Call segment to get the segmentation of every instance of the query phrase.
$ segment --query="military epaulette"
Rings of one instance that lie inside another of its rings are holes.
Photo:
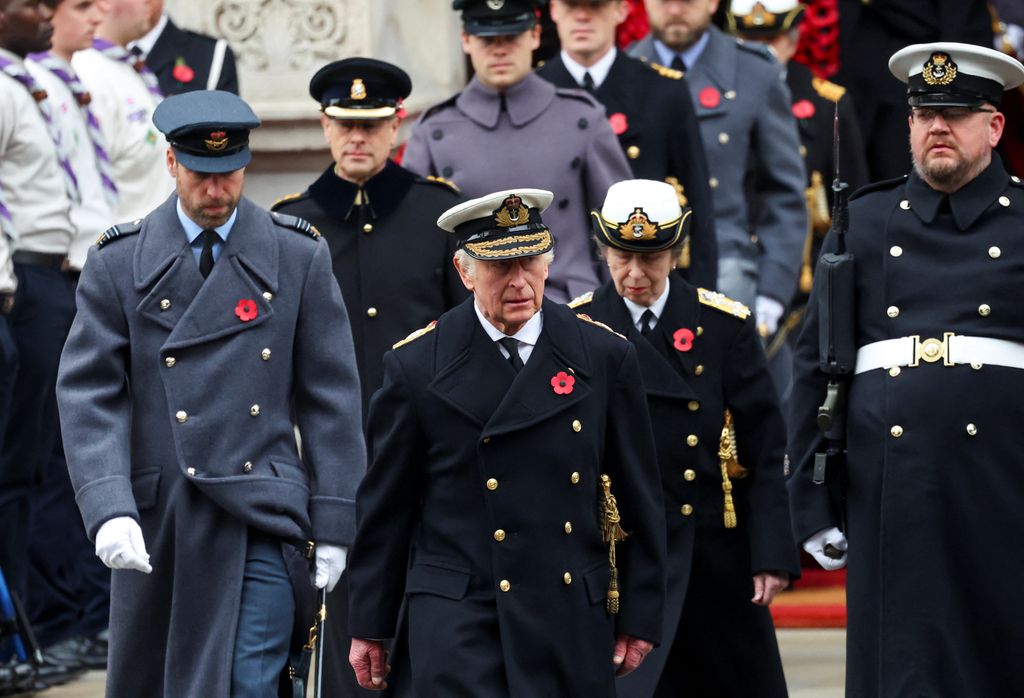
[[[306,192],[297,192],[292,194],[281,197],[274,202],[270,208],[271,211],[275,211],[281,204],[301,198]]]
[[[393,344],[392,349],[396,349],[421,337],[434,330],[437,324],[437,320],[433,320],[426,326],[416,330],[403,339]]]
[[[625,336],[617,332],[607,325],[601,322],[592,319],[589,315],[582,313],[577,313],[576,315],[579,319],[602,328],[624,340],[628,339]]]
[[[427,182],[442,186],[457,194],[461,194],[461,191],[457,185],[452,181],[443,177],[429,175],[421,179]]]
[[[422,115],[421,120],[424,120],[439,111],[455,104],[456,100],[461,93],[459,92],[447,99],[426,109]]]
[[[820,97],[837,104],[846,92],[846,88],[830,81],[817,77],[812,77],[812,87]]]
[[[751,315],[750,309],[745,305],[718,292],[708,290],[703,288],[698,288],[698,298],[700,303],[736,317],[745,320]]]
[[[899,177],[880,181],[867,184],[854,191],[850,196],[849,200],[852,201],[865,195],[873,192],[893,188],[906,182],[908,175],[903,175]]]
[[[675,80],[680,80],[684,77],[684,73],[682,71],[665,66],[655,62],[646,62],[645,60],[646,65],[654,71],[663,77]]]
[[[304,219],[300,217],[276,212],[271,212],[272,218],[277,225],[304,233],[314,239],[319,239],[321,236],[319,232],[314,226]]]
[[[141,231],[142,223],[142,219],[137,219],[129,223],[124,223],[112,226],[99,236],[95,243],[98,247],[102,247],[112,241],[125,236],[137,234]]]
[[[574,309],[583,305],[588,304],[593,300],[593,291],[589,291],[573,299],[568,303],[568,307]]]
[[[775,55],[763,44],[759,42],[748,42],[740,38],[736,38],[736,45],[740,48],[756,55],[763,59],[773,63],[777,62]]]

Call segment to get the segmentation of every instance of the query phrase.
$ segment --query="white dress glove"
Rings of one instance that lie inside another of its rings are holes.
[[[841,531],[836,526],[819,531],[808,538],[803,544],[803,549],[815,558],[822,568],[829,571],[838,570],[846,565],[848,544],[847,540]],[[831,545],[836,549],[842,552],[841,556],[834,558],[826,554],[825,547]]]
[[[96,554],[106,566],[112,569],[132,569],[148,574],[152,571],[141,528],[133,518],[123,516],[111,519],[102,524],[96,535]]]
[[[325,588],[329,592],[333,590],[345,569],[347,561],[347,547],[328,545],[317,545],[315,549],[315,586],[320,589]]]
[[[755,303],[755,315],[758,332],[763,336],[769,336],[775,334],[778,328],[780,320],[784,312],[784,306],[774,299],[764,296],[757,296]]]

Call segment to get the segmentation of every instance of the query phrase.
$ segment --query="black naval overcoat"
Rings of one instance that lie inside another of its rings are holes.
[[[1024,371],[1014,367],[921,362],[917,367],[869,370],[853,376],[849,388],[847,494],[848,577],[847,695],[853,698],[904,696],[987,696],[1024,694],[1018,658],[1024,643],[1024,611],[1019,601],[1024,559],[1015,553],[1024,534],[1024,432],[1018,426]],[[856,346],[910,335],[941,339],[945,332],[1023,342],[1024,338],[1024,188],[1008,175],[995,154],[991,166],[950,198],[930,188],[916,174],[864,188],[851,201],[848,246],[855,259]],[[798,344],[790,419],[790,454],[795,468],[789,484],[797,540],[841,522],[823,487],[812,485],[813,455],[823,447],[814,419],[825,394],[826,377],[818,369],[819,316],[813,294],[806,326]]]
[[[592,95],[605,106],[608,116],[619,114],[625,117],[625,130],[617,135],[635,177],[663,181],[674,176],[693,212],[693,222],[690,233],[690,265],[680,271],[694,286],[716,287],[718,250],[708,169],[698,123],[685,79],[681,72],[643,62],[618,51],[605,79]],[[579,87],[558,55],[536,70],[539,75],[559,87],[568,88]]]
[[[612,655],[616,632],[659,643],[665,580],[665,524],[649,419],[634,350],[627,341],[548,300],[543,303],[543,330],[530,358],[518,375],[483,330],[470,299],[442,316],[431,330],[385,355],[385,384],[372,400],[368,441],[373,463],[357,496],[358,530],[350,559],[350,632],[354,637],[385,638],[393,635],[404,594],[407,598],[408,638],[414,695],[547,696],[593,698],[616,696]],[[628,539],[617,546],[621,612],[613,618],[604,608],[610,578],[608,545],[601,541],[598,514],[601,474],[609,474]],[[570,392],[556,393],[551,380],[563,373],[574,380]]]
[[[784,475],[785,427],[752,318],[743,319],[744,307],[672,277],[665,309],[651,333],[644,338],[633,324],[630,313],[611,282],[598,289],[590,300],[580,299],[576,309],[626,335],[637,351],[653,425],[663,488],[668,537],[669,565],[668,592],[664,613],[664,641],[633,674],[620,681],[619,697],[650,698],[664,673],[672,673],[697,696],[784,696],[786,692],[774,629],[768,609],[751,603],[754,573],[773,571],[799,576],[798,552],[792,537]],[[745,478],[732,480],[738,527],[726,530],[723,519],[724,503],[718,448],[726,408],[735,418],[739,462],[750,470]],[[677,349],[676,332],[685,329],[693,334],[680,337]]]
[[[166,96],[197,90],[206,90],[215,56],[217,42],[216,38],[178,27],[170,18],[151,50],[145,57],[145,63],[157,77],[161,91]],[[214,89],[229,91],[235,94],[239,94],[239,81],[234,53],[229,45],[225,50],[220,76]],[[179,80],[174,73],[179,61],[193,70],[192,79],[186,82]]]

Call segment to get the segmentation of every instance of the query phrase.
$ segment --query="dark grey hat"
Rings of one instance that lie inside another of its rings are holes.
[[[203,173],[228,173],[245,167],[251,160],[248,137],[250,130],[259,126],[261,122],[247,103],[235,94],[224,91],[201,90],[171,96],[162,101],[153,113],[153,123],[166,137],[174,152],[179,163],[191,170]]]
[[[546,3],[546,0],[453,0],[453,9],[462,11],[463,27],[466,33],[479,36],[495,36],[519,34],[533,27],[537,21],[537,10]]]

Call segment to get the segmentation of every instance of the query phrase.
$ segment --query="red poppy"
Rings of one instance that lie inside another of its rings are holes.
[[[195,72],[190,66],[189,67],[182,56],[176,59],[175,65],[172,71],[172,75],[174,79],[182,83],[189,83],[193,81],[195,77]]]
[[[615,135],[620,135],[628,129],[628,121],[626,115],[620,112],[616,112],[609,116],[609,123]]]
[[[674,332],[673,337],[675,349],[681,352],[687,352],[691,350],[693,346],[694,334],[689,328],[680,328]]]
[[[563,395],[567,395],[573,392],[575,380],[574,376],[570,375],[563,371],[559,371],[550,381],[553,389],[556,394]]]
[[[816,111],[813,103],[805,98],[792,104],[791,110],[794,116],[799,119],[807,119],[813,117]]]
[[[711,109],[715,108],[720,105],[721,96],[720,92],[715,88],[710,86],[701,90],[699,94],[699,102],[704,108]]]
[[[258,308],[255,300],[249,299],[241,299],[238,302],[234,310],[235,314],[241,321],[246,322],[250,321],[256,318],[258,314]]]

